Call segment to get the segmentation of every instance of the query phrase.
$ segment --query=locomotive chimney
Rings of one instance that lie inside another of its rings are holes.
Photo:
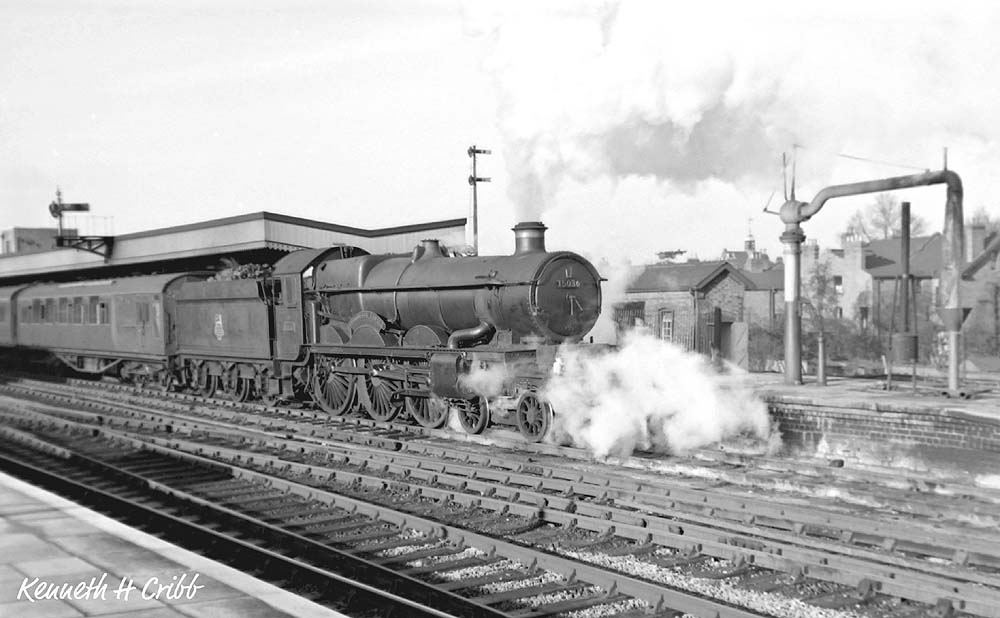
[[[421,258],[443,257],[443,253],[438,239],[425,239],[421,241],[423,252]]]
[[[538,221],[534,222],[520,222],[512,229],[515,233],[515,255],[534,252],[545,252],[545,230],[548,228],[541,222]]]

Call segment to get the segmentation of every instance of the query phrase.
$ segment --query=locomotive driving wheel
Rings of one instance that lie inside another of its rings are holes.
[[[536,393],[529,392],[522,395],[518,402],[516,410],[516,418],[518,429],[529,442],[540,442],[551,425],[552,413],[551,406],[540,398]]]
[[[489,423],[490,417],[488,404],[485,398],[479,397],[467,400],[461,400],[461,402],[457,407],[457,412],[460,423],[465,430],[470,434],[481,434]]]
[[[379,376],[372,363],[359,360],[358,363],[365,363],[369,369],[373,369],[373,375],[359,377],[363,387],[358,389],[359,400],[371,418],[377,421],[384,422],[394,420],[404,408],[403,398],[396,395],[403,387],[403,382]]]
[[[321,409],[333,416],[341,416],[350,410],[354,402],[356,389],[354,375],[337,373],[336,368],[351,362],[346,359],[321,358],[317,363],[312,382],[312,396]]]

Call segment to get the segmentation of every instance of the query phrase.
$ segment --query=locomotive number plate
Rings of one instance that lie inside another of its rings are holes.
[[[556,281],[556,287],[560,289],[570,289],[579,288],[581,285],[580,280],[573,277],[572,267],[568,267],[564,269],[564,278],[558,279]]]

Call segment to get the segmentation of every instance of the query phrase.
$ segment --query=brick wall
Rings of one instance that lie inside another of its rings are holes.
[[[1000,420],[977,416],[957,410],[926,408],[910,409],[884,404],[852,404],[851,408],[821,404],[798,398],[784,398],[765,395],[771,417],[781,433],[782,444],[792,451],[893,465],[927,469],[954,468],[968,472],[995,473],[1000,462]]]
[[[721,307],[723,315],[723,321],[728,322],[743,321],[745,286],[727,273],[721,273],[718,277],[709,283],[705,289],[705,300],[701,305],[703,312],[709,312],[715,307]]]
[[[645,322],[653,334],[660,337],[659,328],[660,311],[674,311],[674,340],[678,342],[687,342],[690,338],[694,327],[693,312],[693,298],[690,292],[648,292],[634,293],[630,292],[626,296],[626,301],[645,301]]]
[[[761,327],[768,328],[772,326],[771,312],[771,300],[773,296],[773,306],[775,314],[774,322],[779,323],[785,307],[783,290],[747,290],[744,297],[744,320],[749,323]]]

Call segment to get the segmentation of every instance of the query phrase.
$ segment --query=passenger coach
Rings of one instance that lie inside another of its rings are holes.
[[[140,382],[152,381],[169,383],[169,361],[176,349],[175,326],[172,322],[174,293],[186,281],[198,279],[195,275],[180,273],[72,283],[36,285],[13,292],[12,307],[16,307],[16,329],[15,346],[47,350],[75,370],[93,374],[114,373],[128,380]],[[0,302],[5,293],[0,290]]]

